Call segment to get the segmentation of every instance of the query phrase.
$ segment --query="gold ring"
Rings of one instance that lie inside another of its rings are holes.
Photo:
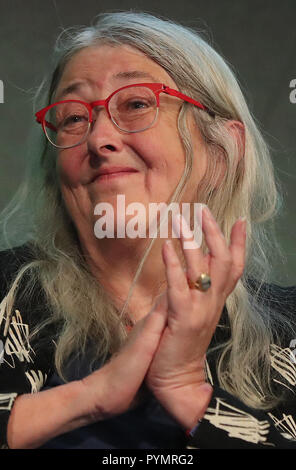
[[[211,277],[206,273],[202,273],[198,278],[196,281],[191,281],[187,275],[187,281],[190,289],[195,289],[205,292],[210,288],[211,284]]]

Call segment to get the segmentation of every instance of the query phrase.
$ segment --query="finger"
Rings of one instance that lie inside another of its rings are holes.
[[[168,304],[167,295],[167,291],[165,291],[157,297],[155,302],[151,310],[151,312],[158,312],[164,316],[166,317],[167,315]]]
[[[233,290],[236,284],[239,279],[243,274],[245,264],[246,244],[246,220],[241,218],[236,222],[232,228],[230,240],[230,244],[229,248],[233,259],[233,263],[230,275],[229,284],[230,289]]]
[[[180,316],[180,310],[188,309],[188,303],[190,300],[190,294],[186,276],[184,272],[179,259],[174,249],[173,243],[169,240],[164,243],[163,248],[163,257],[166,268],[167,287],[168,303],[168,307],[169,311],[173,311],[176,315]]]
[[[180,239],[184,257],[186,262],[187,272],[188,277],[192,280],[196,280],[200,273],[205,271],[208,269],[208,265],[205,264],[205,258],[203,254],[200,246],[196,243],[195,239],[194,234],[191,230],[185,219],[182,215],[179,214],[173,217],[173,224],[175,232],[180,234]]]
[[[202,213],[202,226],[206,242],[210,252],[210,264],[209,268],[212,282],[212,289],[220,290],[224,290],[226,286],[228,277],[232,264],[232,256],[223,234],[220,229],[216,221],[207,207],[204,205]]]
[[[164,312],[164,309],[159,306],[167,301],[161,300],[156,306],[155,308],[150,311],[147,315],[137,322],[129,334],[127,342],[123,345],[122,349],[127,348],[129,349],[134,347],[136,348],[140,347],[143,354],[146,353],[150,356],[154,353],[157,345],[160,339],[162,333],[167,323],[167,312]]]

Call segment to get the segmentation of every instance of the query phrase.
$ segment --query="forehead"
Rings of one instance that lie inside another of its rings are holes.
[[[119,87],[127,83],[161,82],[171,86],[176,87],[175,83],[168,73],[159,65],[140,51],[130,46],[116,46],[103,45],[89,47],[82,50],[75,54],[67,64],[64,70],[55,95],[61,97],[66,89],[72,84],[76,82],[83,82],[89,86],[98,88],[105,93],[111,93],[115,87]]]

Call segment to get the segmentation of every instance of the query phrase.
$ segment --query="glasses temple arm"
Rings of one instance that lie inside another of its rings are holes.
[[[36,121],[43,126],[45,126],[56,132],[57,132],[57,128],[49,122],[45,120],[43,120],[43,117],[39,116],[37,112],[36,115]]]
[[[210,116],[215,117],[215,113],[205,106],[199,102],[176,90],[170,88],[166,86],[165,85],[162,91],[172,96],[175,96],[198,107],[203,110],[205,110]]]

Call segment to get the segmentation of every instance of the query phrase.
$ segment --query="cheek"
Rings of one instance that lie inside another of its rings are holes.
[[[185,164],[185,156],[184,149],[178,134],[178,131],[170,129],[168,126],[159,127],[150,129],[146,133],[135,135],[133,137],[132,147],[141,158],[148,169],[161,173],[165,173],[171,176],[177,172],[181,172]]]
[[[77,156],[71,155],[64,152],[58,155],[57,162],[57,172],[59,176],[61,183],[70,186],[74,186],[78,185],[79,181],[79,177],[81,173],[81,158],[77,158]]]

